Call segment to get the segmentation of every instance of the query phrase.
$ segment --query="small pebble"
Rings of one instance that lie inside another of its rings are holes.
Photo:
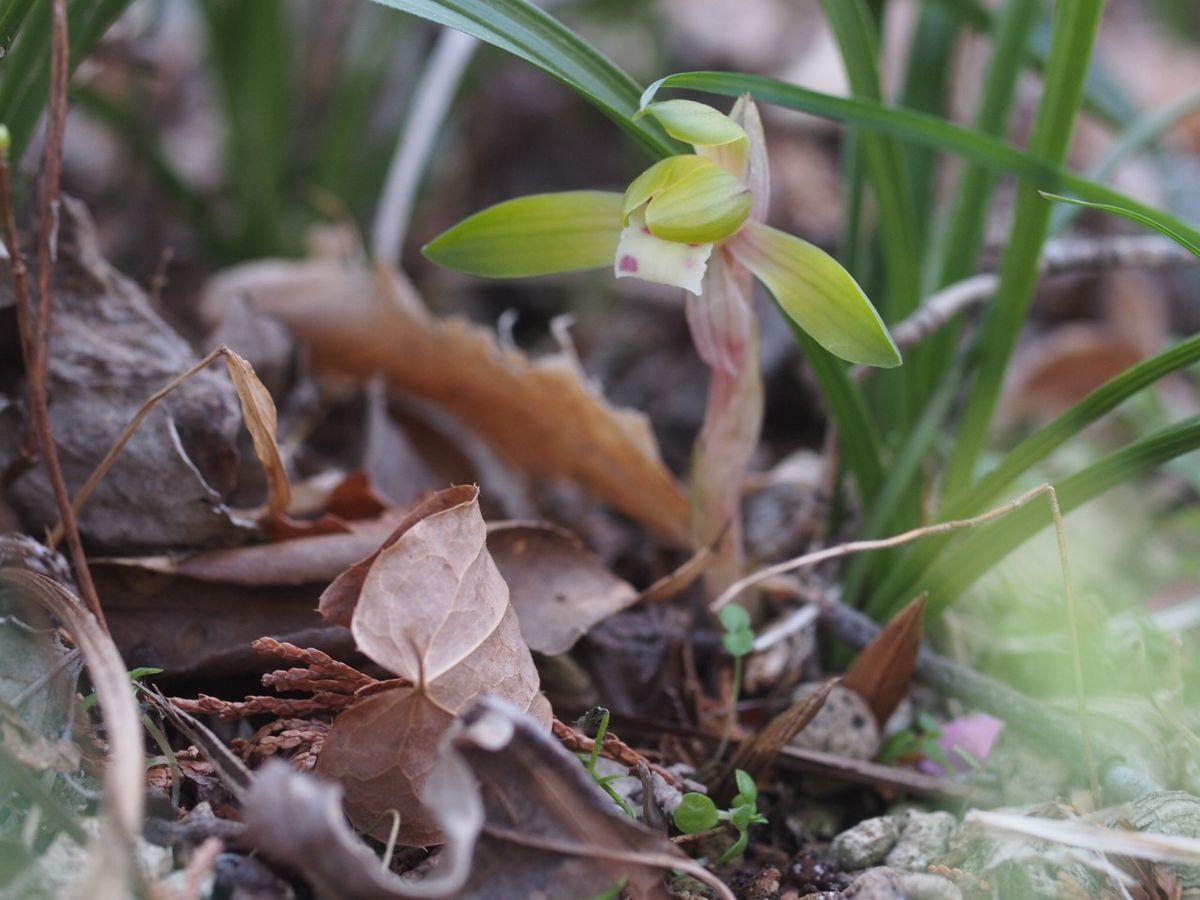
[[[880,746],[880,731],[873,713],[861,695],[850,689],[838,685],[831,690],[822,708],[808,725],[792,739],[791,744],[796,747],[826,752],[853,759],[869,760],[876,756]],[[793,702],[797,702],[816,690],[818,683],[812,682],[800,685],[792,695]]]
[[[924,873],[930,863],[938,859],[946,852],[949,840],[957,828],[957,820],[949,813],[940,811],[926,812],[909,809],[900,822],[900,837],[896,844],[886,856],[885,864],[898,870]]]
[[[962,900],[962,893],[958,886],[946,878],[933,874],[913,872],[904,872],[899,875],[898,881],[900,888],[907,900]]]
[[[860,874],[842,895],[847,900],[907,900],[900,887],[898,875],[894,870],[886,867],[879,867],[869,869]]]
[[[880,863],[897,843],[899,832],[895,819],[889,815],[865,820],[835,837],[830,848],[830,856],[847,870],[867,869]]]

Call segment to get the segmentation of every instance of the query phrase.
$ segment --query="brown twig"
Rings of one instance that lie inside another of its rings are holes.
[[[68,38],[65,0],[53,0],[51,77],[47,133],[44,151],[44,167],[36,250],[36,277],[38,312],[35,319],[28,291],[15,294],[22,333],[22,347],[29,389],[30,417],[36,431],[48,477],[62,521],[76,580],[84,601],[106,632],[107,625],[85,556],[53,436],[47,398],[47,379],[51,306],[51,284],[57,228],[63,140],[67,104]],[[21,255],[13,221],[8,183],[7,146],[0,153],[5,158],[3,202],[6,206],[0,213],[3,218],[15,284]]]
[[[1183,265],[1196,262],[1195,257],[1171,240],[1157,235],[1121,235],[1099,238],[1072,238],[1048,242],[1039,263],[1039,274],[1043,277],[1072,272],[1085,272],[1114,267]],[[948,323],[957,315],[983,303],[993,296],[999,283],[998,274],[983,273],[950,285],[927,298],[915,312],[892,328],[893,339],[902,350],[911,348]]]
[[[681,783],[679,776],[648,760],[611,733],[607,733],[604,738],[600,755],[633,769],[640,763],[644,765],[661,776],[669,783],[677,786]],[[590,753],[594,749],[595,741],[555,718],[552,722],[552,734],[568,750],[578,753]]]
[[[6,127],[0,136],[0,225],[3,229],[3,239],[7,249],[16,304],[21,352],[28,368],[36,357],[35,333],[32,318],[27,312],[32,308],[29,296],[28,272],[20,246],[13,210],[9,164],[10,137]],[[30,426],[26,431],[19,454],[5,473],[6,482],[12,482],[35,462],[36,454],[36,431]]]

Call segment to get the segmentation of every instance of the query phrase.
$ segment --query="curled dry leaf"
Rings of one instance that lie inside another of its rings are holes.
[[[629,897],[667,898],[662,878],[667,869],[682,870],[705,883],[719,898],[734,898],[725,885],[687,857],[667,839],[624,816],[606,795],[592,782],[577,759],[546,734],[539,724],[498,698],[484,697],[472,703],[450,733],[446,744],[468,764],[479,784],[485,819],[472,863],[470,880],[459,896],[473,900],[498,897],[596,897],[626,878],[625,889]],[[436,805],[451,799],[440,787],[427,798]]]
[[[819,713],[833,687],[838,683],[839,679],[831,678],[776,716],[761,730],[741,745],[724,768],[715,794],[722,800],[730,800],[737,792],[734,773],[739,769],[746,771],[756,782],[763,779],[782,751]]]
[[[571,533],[546,523],[509,522],[498,525],[489,531],[488,547],[510,589],[524,639],[532,650],[550,655],[565,653],[595,625],[635,603],[639,594],[630,584],[617,577]]]
[[[61,203],[53,298],[53,350],[47,363],[50,416],[67,484],[72,492],[77,490],[148,396],[198,361],[188,344],[157,315],[138,286],[115,271],[101,255],[95,229],[82,204],[65,196]],[[239,543],[248,533],[248,527],[229,512],[222,500],[233,487],[236,470],[237,403],[235,393],[218,373],[204,372],[192,379],[155,410],[133,438],[78,520],[82,536],[93,547],[149,550]],[[59,514],[42,467],[37,465],[17,479],[9,496],[31,533],[53,525]],[[13,458],[23,432],[13,404],[6,408],[0,398],[0,469]],[[6,274],[0,274],[0,309],[9,304],[11,288]],[[16,361],[0,355],[0,370],[17,373]]]
[[[431,845],[444,840],[438,826],[421,805],[425,783],[438,758],[437,742],[466,703],[486,693],[499,696],[530,712],[548,729],[550,716],[527,645],[523,642],[507,587],[486,547],[487,531],[478,507],[478,491],[471,486],[440,491],[413,513],[374,555],[347,570],[322,596],[320,611],[334,622],[348,622],[358,648],[371,659],[410,684],[364,698],[335,719],[318,762],[318,771],[340,781],[345,788],[347,812],[355,826],[386,837],[389,827],[379,819],[387,809],[396,809],[402,814],[398,842],[410,845]]]
[[[588,380],[571,354],[563,353],[535,360],[499,344],[493,332],[458,318],[436,319],[425,310],[411,285],[397,273],[373,273],[363,265],[313,258],[304,262],[262,261],[230,269],[210,281],[203,304],[207,315],[216,323],[237,296],[246,298],[255,308],[280,320],[309,346],[315,367],[366,379],[382,372],[392,386],[436,403],[464,420],[514,464],[534,474],[568,477],[662,537],[684,546],[688,543],[687,500],[683,491],[662,462],[648,422],[641,413],[611,406]]]
[[[381,867],[377,856],[347,827],[341,805],[341,789],[335,784],[302,774],[280,761],[267,761],[255,777],[245,802],[246,841],[274,860],[296,868],[309,880],[318,897],[345,900],[384,900],[413,897],[428,898],[451,896],[463,886],[470,868],[472,850],[484,817],[473,777],[459,758],[444,756],[437,771],[439,805],[430,809],[447,838],[433,873],[419,881],[400,879]]]
[[[287,473],[276,442],[277,420],[276,408],[270,394],[246,359],[226,347],[218,348],[224,357],[239,398],[245,425],[251,437],[255,453],[264,469],[267,485],[267,516],[282,516],[288,509],[291,491]]]
[[[273,543],[210,551],[182,559],[164,556],[101,560],[93,567],[115,637],[136,665],[169,665],[173,673],[232,672],[239,666],[253,668],[257,662],[245,646],[256,637],[268,635],[298,643],[315,643],[332,652],[342,651],[340,629],[327,627],[311,610],[322,587],[337,579],[324,595],[321,608],[326,619],[347,626],[364,577],[382,546],[390,546],[417,520],[470,497],[474,488],[462,487],[437,494],[408,513],[393,510],[373,520],[347,522],[348,533],[301,536]],[[526,642],[535,652],[562,654],[595,625],[638,601],[634,588],[614,575],[570,533],[549,523],[501,522],[488,525],[487,547],[506,582]]]
[[[88,895],[103,900],[121,900],[133,894],[134,850],[136,839],[141,832],[144,809],[144,763],[140,717],[126,673],[127,669],[111,639],[78,598],[51,578],[20,569],[0,569],[0,585],[40,604],[69,629],[85,660],[103,715],[109,751],[104,780],[104,810],[108,826],[97,830],[89,852],[88,865],[80,875],[80,883],[88,885]]]
[[[80,515],[91,497],[102,484],[153,409],[168,396],[204,372],[207,366],[219,357],[225,360],[239,400],[243,420],[251,437],[255,455],[263,470],[267,488],[267,503],[262,510],[242,513],[248,517],[266,520],[267,524],[285,521],[291,490],[285,467],[275,441],[277,422],[275,406],[268,392],[248,362],[223,344],[187,370],[177,375],[147,398],[124,426],[72,500],[72,508]],[[56,543],[61,536],[62,522],[52,532],[51,543]]]

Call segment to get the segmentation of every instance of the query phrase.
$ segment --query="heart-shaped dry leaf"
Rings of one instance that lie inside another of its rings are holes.
[[[357,827],[385,837],[391,824],[380,817],[391,808],[401,813],[400,844],[431,845],[443,840],[438,827],[421,804],[423,787],[438,757],[438,741],[461,709],[470,701],[485,694],[502,697],[549,726],[549,705],[540,693],[537,673],[510,603],[508,588],[486,548],[487,530],[478,507],[478,490],[471,487],[447,489],[430,499],[377,553],[345,572],[322,597],[322,612],[334,608],[339,619],[347,615],[358,648],[374,661],[411,684],[362,699],[335,720],[320,757],[317,770],[343,783],[348,816]]]

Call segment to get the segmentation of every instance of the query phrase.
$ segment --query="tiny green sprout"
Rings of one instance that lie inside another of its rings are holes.
[[[748,612],[741,605],[729,604],[719,610],[718,619],[724,630],[722,637],[722,644],[734,661],[729,709],[722,738],[714,754],[713,763],[718,762],[724,754],[731,736],[740,694],[743,671],[743,658],[752,652],[755,638]]]
[[[892,337],[862,289],[836,261],[818,247],[766,224],[769,178],[765,140],[757,108],[748,95],[738,100],[729,116],[694,100],[647,101],[634,118],[654,117],[670,136],[692,145],[693,151],[660,160],[635,178],[623,193],[588,190],[539,194],[506,201],[476,213],[434,238],[422,251],[435,263],[477,276],[495,278],[522,278],[612,266],[614,276],[679,287],[698,297],[719,295],[723,265],[714,265],[715,275],[708,273],[715,254],[744,268],[767,287],[784,313],[826,350],[849,362],[882,367],[898,366],[902,360]]]
[[[739,769],[734,772],[738,791],[728,810],[718,810],[714,803],[707,795],[695,792],[686,793],[672,816],[675,826],[684,834],[698,834],[713,828],[723,821],[733,826],[738,833],[738,838],[717,861],[716,865],[721,866],[741,855],[748,845],[750,824],[767,824],[767,819],[758,812],[757,805],[758,792],[754,780],[745,771]]]
[[[587,900],[618,900],[622,896],[629,879],[628,875],[625,875],[616,880],[614,883],[600,893]]]
[[[723,607],[718,614],[718,618],[724,630],[722,642],[727,652],[736,659],[746,656],[753,650],[754,634],[752,630],[749,615],[743,607],[735,604],[730,604]]]
[[[610,712],[606,708],[597,706],[587,711],[576,723],[583,733],[593,737],[594,743],[591,752],[577,754],[591,778],[630,818],[636,819],[636,814],[625,799],[612,787],[611,782],[623,776],[619,775],[602,776],[597,772],[596,767],[602,748],[603,741],[609,724]]]
[[[133,685],[143,678],[160,674],[164,671],[162,668],[150,667],[138,667],[128,671],[127,676]],[[88,711],[96,704],[98,699],[96,693],[92,692],[81,700],[80,705],[80,710],[84,712]]]

